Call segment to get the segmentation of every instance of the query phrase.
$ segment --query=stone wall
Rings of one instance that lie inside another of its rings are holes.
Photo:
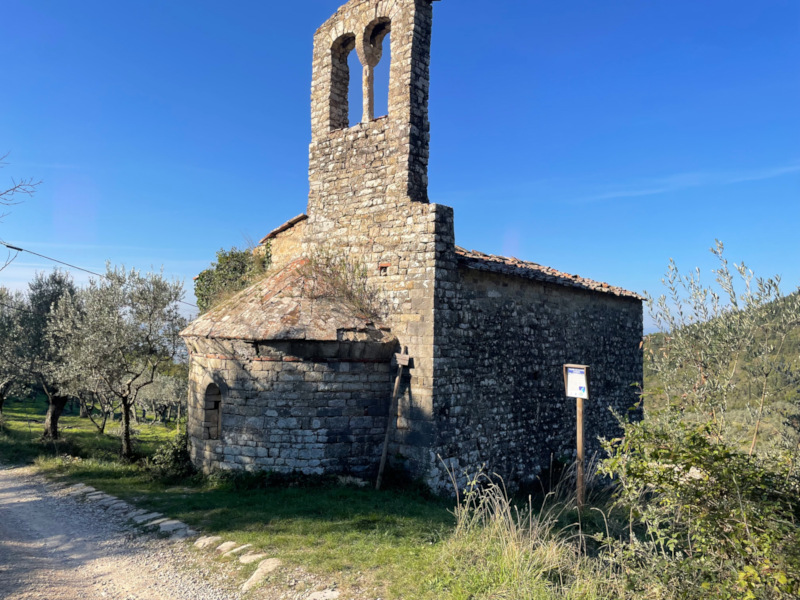
[[[641,300],[460,267],[445,286],[450,293],[437,301],[437,346],[435,402],[434,407],[437,435],[435,450],[458,475],[464,469],[474,472],[484,463],[489,471],[502,475],[510,485],[531,482],[539,473],[549,468],[551,459],[574,461],[576,421],[575,400],[565,398],[562,364],[590,364],[591,399],[585,404],[587,456],[599,450],[598,436],[613,437],[621,432],[611,410],[624,415],[639,399],[634,383],[642,383],[642,311]],[[446,491],[451,485],[440,461],[427,480],[433,488]]]
[[[268,238],[269,248],[271,260],[269,270],[269,272],[275,272],[281,269],[302,255],[302,249],[305,238],[306,226],[306,220],[298,222],[287,229],[276,233]]]
[[[206,472],[214,470],[260,470],[311,474],[342,473],[373,477],[380,459],[392,382],[389,358],[393,348],[359,348],[355,359],[349,345],[333,343],[297,344],[280,343],[262,344],[191,338],[187,342],[191,350],[191,364],[188,420],[192,461]],[[210,439],[204,421],[208,388],[219,387],[222,396],[221,421],[218,439]]]

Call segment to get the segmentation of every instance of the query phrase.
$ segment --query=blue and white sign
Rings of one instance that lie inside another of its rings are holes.
[[[571,398],[579,398],[587,400],[589,398],[588,381],[588,367],[575,365],[565,365],[565,373],[566,395]]]

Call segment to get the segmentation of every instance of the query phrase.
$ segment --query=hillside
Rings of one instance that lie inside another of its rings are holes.
[[[689,325],[669,335],[659,332],[645,337],[645,408],[650,415],[655,415],[669,404],[691,412],[693,408],[721,411],[730,435],[743,441],[752,437],[763,398],[763,419],[759,448],[769,447],[793,435],[786,423],[787,419],[797,421],[800,413],[800,315],[798,311],[798,292],[766,305],[737,313],[730,312],[704,323]],[[676,389],[694,391],[697,397],[684,392],[678,395],[671,391]],[[737,336],[741,337],[737,346],[731,340]]]

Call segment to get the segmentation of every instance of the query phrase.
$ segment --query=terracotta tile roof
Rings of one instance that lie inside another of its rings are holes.
[[[472,269],[492,272],[515,276],[598,292],[642,300],[643,298],[637,293],[603,283],[558,271],[558,270],[535,263],[504,256],[490,255],[473,250],[469,251],[456,245],[456,253],[460,264]]]
[[[308,216],[305,214],[301,214],[291,219],[282,225],[272,231],[263,238],[259,243],[263,244],[267,241],[275,237],[279,234],[293,227],[298,223],[308,219]]]

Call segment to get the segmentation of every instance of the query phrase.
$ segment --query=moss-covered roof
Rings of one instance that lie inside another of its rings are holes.
[[[290,341],[294,340],[393,343],[395,339],[387,328],[365,316],[359,315],[344,301],[331,295],[314,293],[315,283],[304,268],[308,261],[300,259],[233,296],[195,320],[181,333],[181,337],[194,337],[254,341]]]

